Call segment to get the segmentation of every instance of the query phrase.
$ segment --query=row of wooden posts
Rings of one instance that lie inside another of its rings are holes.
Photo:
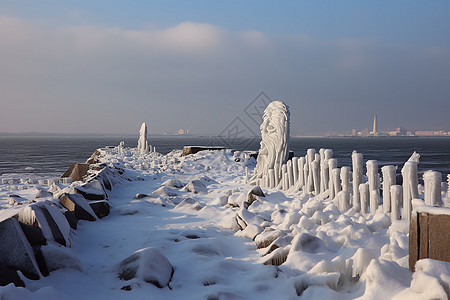
[[[320,149],[319,154],[313,149],[308,149],[305,157],[294,157],[281,166],[275,164],[274,169],[269,169],[267,174],[257,181],[258,185],[267,188],[276,188],[287,191],[292,189],[301,190],[314,195],[322,194],[327,198],[335,201],[340,211],[344,211],[353,207],[357,212],[375,214],[381,204],[383,213],[391,213],[391,220],[410,220],[412,208],[412,199],[419,199],[418,176],[418,167],[419,155],[414,152],[410,159],[403,166],[401,172],[403,180],[402,185],[397,185],[396,178],[396,165],[386,165],[381,168],[382,177],[380,179],[379,166],[377,160],[367,160],[366,165],[366,177],[363,176],[363,154],[353,150],[352,157],[352,168],[345,166],[338,168],[338,160],[332,157],[334,152],[330,149]],[[434,171],[428,171],[423,174],[424,184],[424,200],[426,205],[438,206],[442,205],[442,173]],[[450,186],[450,174],[449,176],[449,188]]]

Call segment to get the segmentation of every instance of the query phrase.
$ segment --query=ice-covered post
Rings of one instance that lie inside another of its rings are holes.
[[[363,155],[362,153],[358,153],[355,149],[352,154],[353,179],[353,206],[356,211],[359,212],[361,208],[361,204],[359,191],[359,187],[362,182],[363,176]]]
[[[350,167],[346,166],[343,166],[341,169],[341,173],[340,173],[342,184],[342,190],[348,193],[350,193],[349,189],[350,183]]]
[[[366,163],[369,188],[370,206],[371,213],[375,213],[376,209],[378,208],[379,194],[379,183],[378,166],[378,162],[375,160],[370,160],[366,162]]]
[[[312,162],[311,166],[313,178],[314,190],[314,195],[318,195],[320,192],[320,167],[318,159],[317,159]]]
[[[298,181],[299,174],[298,171],[299,173],[298,169],[299,171],[298,164],[298,157],[293,157],[292,160],[292,166],[294,182],[295,185]]]
[[[391,191],[390,187],[396,184],[396,170],[395,166],[390,165],[386,165],[381,168],[383,176],[383,212],[386,213],[390,213],[391,211]]]
[[[287,162],[289,153],[288,149],[289,145],[290,117],[289,109],[287,105],[280,101],[273,101],[265,108],[263,116],[263,121],[260,127],[261,133],[261,142],[254,174],[250,180],[249,179],[250,184],[255,184],[258,180],[268,176],[269,169],[273,169],[275,173],[275,178],[277,181],[286,178],[285,174],[280,170],[281,166]],[[279,182],[276,182],[278,187]]]
[[[268,170],[269,182],[269,188],[274,188],[275,186],[275,174],[274,169],[270,169]]]
[[[412,207],[411,201],[418,198],[418,164],[420,156],[415,151],[405,164],[401,171],[403,179],[403,202],[402,219],[406,220],[410,220]]]
[[[305,178],[304,174],[305,174],[304,170],[305,162],[305,157],[300,157],[298,161],[299,182],[299,184],[302,189],[305,185]]]
[[[337,195],[341,190],[340,174],[340,170],[339,168],[335,168],[332,170],[333,186],[333,192],[335,198]]]
[[[145,154],[149,153],[149,147],[147,137],[147,127],[145,122],[143,123],[142,124],[139,132],[139,136],[137,148],[139,154]]]
[[[333,158],[330,158],[328,161],[329,168],[328,166],[329,172],[329,189],[330,193],[329,199],[332,200],[333,200],[336,195],[335,192],[333,180],[333,169],[337,168],[337,159]]]
[[[369,184],[367,183],[361,183],[359,187],[360,199],[361,209],[361,213],[363,214],[367,214],[368,210],[369,192]]]
[[[392,221],[401,219],[400,218],[400,207],[402,202],[403,193],[403,189],[401,185],[393,185],[390,187],[391,199],[391,219]]]
[[[424,184],[424,199],[426,205],[435,206],[440,206],[442,201],[441,191],[442,173],[435,171],[426,171],[423,176]]]
[[[312,167],[312,163],[315,159],[315,149],[308,149],[307,152],[307,160],[308,168],[307,187],[307,192],[310,193],[313,191],[314,187],[314,181]]]
[[[288,177],[287,175],[288,181],[288,189],[294,184],[294,180],[293,171],[292,162],[293,161],[289,160],[287,162],[287,171]]]
[[[326,149],[322,152],[324,152],[324,158],[325,159],[321,160],[321,192],[324,192],[329,189],[329,169],[328,160],[332,158],[333,153],[331,149]]]
[[[286,164],[283,164],[282,167],[282,180],[281,189],[283,190],[287,190],[288,188],[286,182],[287,182],[286,178],[287,180],[287,168]]]

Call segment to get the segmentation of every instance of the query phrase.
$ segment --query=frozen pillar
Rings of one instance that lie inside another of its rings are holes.
[[[367,214],[368,210],[369,192],[369,184],[367,183],[362,183],[361,185],[360,183],[359,190],[360,195],[361,213],[363,214]]]
[[[418,198],[418,162],[412,159],[414,157],[414,153],[413,155],[404,165],[402,169],[403,185],[403,202],[402,219],[410,220],[410,216],[412,208],[411,200]]]
[[[274,188],[275,186],[275,174],[274,169],[270,169],[268,170],[269,182],[269,188]]]
[[[345,166],[341,168],[341,171],[340,175],[342,183],[342,190],[348,193],[350,193],[349,189],[350,185],[350,168],[346,166]]]
[[[335,168],[332,170],[333,186],[333,192],[335,198],[337,195],[341,190],[340,174],[340,170],[339,168]]]
[[[299,175],[298,161],[298,157],[294,157],[292,158],[292,162],[293,176],[294,184],[297,184]]]
[[[357,153],[355,149],[352,154],[353,176],[353,206],[357,212],[359,212],[361,208],[361,204],[359,191],[359,187],[362,182],[363,176],[363,154],[361,153]]]
[[[307,187],[307,192],[310,193],[313,191],[314,187],[314,182],[312,171],[312,162],[314,161],[315,157],[315,149],[311,149],[311,148],[307,150],[307,160],[308,168]]]
[[[375,203],[375,201],[379,201],[379,183],[378,166],[378,162],[375,160],[370,160],[366,162],[366,163],[369,188],[369,196],[371,208],[372,210],[372,203]],[[377,202],[377,206],[378,208],[378,204]]]
[[[390,189],[391,197],[391,219],[392,221],[401,219],[400,218],[400,207],[402,202],[403,193],[402,189],[403,190],[402,186],[398,185],[392,185]]]
[[[324,158],[321,162],[321,192],[324,192],[329,189],[329,166],[328,162],[332,157],[333,153],[331,149],[325,149],[324,152]]]
[[[147,139],[147,127],[145,122],[143,123],[142,124],[139,132],[139,136],[137,148],[139,154],[145,154],[149,153],[149,147]]]
[[[300,157],[298,161],[298,173],[300,186],[302,189],[305,185],[305,178],[304,174],[305,174],[304,170],[305,164],[305,157]]]
[[[294,182],[294,178],[293,171],[292,162],[293,161],[289,160],[287,162],[287,167],[288,189],[293,186]]]
[[[335,192],[333,181],[333,169],[337,168],[337,159],[333,158],[331,158],[328,160],[329,170],[329,189],[330,193],[329,199],[332,200],[333,200],[336,195]]]
[[[424,199],[426,205],[435,206],[440,206],[442,201],[441,190],[442,175],[440,172],[432,171],[426,171],[423,176],[424,182]]]
[[[386,213],[390,213],[391,211],[391,191],[390,187],[396,184],[396,170],[395,166],[390,165],[386,165],[381,168],[383,176],[383,212]]]
[[[311,165],[312,172],[313,178],[314,191],[314,195],[318,195],[320,192],[320,168],[318,160],[314,160]]]

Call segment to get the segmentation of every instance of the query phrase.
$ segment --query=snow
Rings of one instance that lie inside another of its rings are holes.
[[[350,179],[352,175],[349,169],[339,169],[331,151],[321,151],[328,161],[321,166],[311,166],[301,158],[295,163],[301,172],[293,180],[305,185],[320,177],[336,186],[332,201],[327,193],[308,194],[296,189],[281,191],[274,188],[262,188],[246,183],[246,169],[254,169],[256,161],[245,159],[244,153],[234,153],[229,150],[204,151],[181,158],[181,151],[174,151],[164,156],[153,152],[142,155],[122,145],[113,149],[100,149],[100,163],[124,169],[124,177],[134,180],[122,181],[110,174],[108,180],[117,183],[108,194],[111,211],[110,215],[94,222],[79,220],[77,231],[71,231],[56,212],[58,200],[49,198],[42,199],[70,246],[66,248],[53,243],[42,247],[42,253],[48,262],[50,275],[37,280],[23,279],[27,288],[17,288],[10,285],[0,288],[0,299],[275,299],[404,299],[444,299],[448,296],[450,283],[450,268],[448,263],[429,260],[418,260],[415,274],[408,270],[408,222],[383,213],[384,208],[369,212],[370,196],[378,202],[380,195],[370,195],[370,185],[361,181],[356,188],[362,191],[361,212],[349,206]],[[1,189],[0,194],[0,218],[11,217],[21,205],[8,205],[8,191]],[[135,275],[122,281],[119,275],[121,263],[130,258]],[[14,193],[31,200],[43,188],[35,184]],[[401,187],[389,182],[392,206],[402,195]],[[359,168],[353,170],[353,176],[359,179],[362,174],[362,155],[355,155]],[[379,184],[378,170],[373,167],[369,175]],[[332,179],[345,181],[344,190],[340,190]],[[57,188],[63,190],[71,185],[62,185]],[[315,157],[308,161],[313,165]]]

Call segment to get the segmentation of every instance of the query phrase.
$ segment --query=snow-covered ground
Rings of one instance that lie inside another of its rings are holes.
[[[71,247],[67,248],[50,243],[42,248],[49,253],[54,253],[55,265],[49,276],[36,280],[23,279],[27,288],[17,288],[12,285],[0,288],[0,299],[297,299],[447,299],[450,288],[450,264],[429,260],[419,260],[414,274],[408,270],[408,236],[409,224],[404,221],[391,222],[391,218],[380,211],[374,215],[362,215],[351,209],[341,213],[333,201],[328,201],[326,193],[315,197],[300,191],[283,192],[273,189],[258,190],[246,183],[246,167],[253,170],[255,161],[244,157],[244,153],[227,151],[204,151],[181,158],[181,151],[174,151],[164,156],[154,153],[139,155],[128,149],[119,154],[116,148],[103,151],[100,160],[105,163],[125,168],[128,176],[134,179],[115,186],[108,196],[112,208],[109,216],[94,222],[80,221],[78,229],[71,232]],[[30,200],[43,189],[38,185],[0,185],[0,217],[13,209],[7,202],[7,195],[13,193]],[[141,249],[140,269],[134,279],[120,280],[119,275],[122,262]],[[174,269],[168,286],[160,288],[146,281],[146,272],[155,273],[158,278],[168,277],[164,256]]]

